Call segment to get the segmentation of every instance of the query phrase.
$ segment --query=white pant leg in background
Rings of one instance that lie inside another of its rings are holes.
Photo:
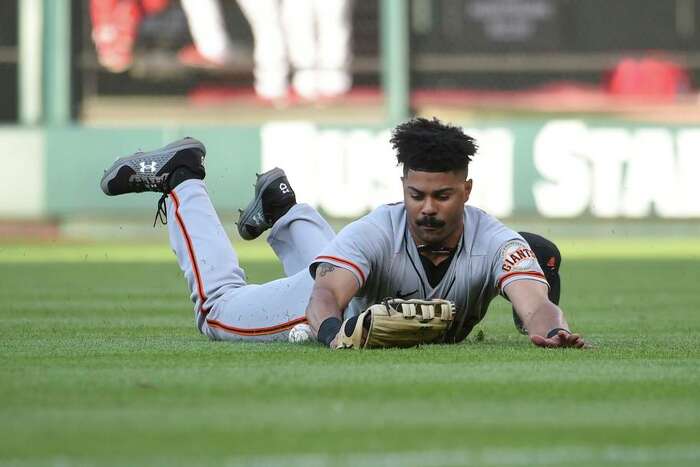
[[[286,340],[290,328],[305,321],[305,309],[314,283],[306,267],[309,261],[294,275],[260,285],[246,284],[244,272],[207,194],[204,182],[199,180],[189,180],[182,183],[171,192],[168,199],[168,225],[170,242],[189,286],[195,307],[195,317],[199,330],[213,340],[253,341]],[[285,271],[292,271],[302,265],[308,256],[315,256],[333,237],[332,230],[316,211],[306,205],[297,205],[278,221],[279,225],[271,242],[283,261]],[[301,243],[301,253],[295,253],[292,247],[295,238]],[[315,249],[311,244],[312,240],[318,243]],[[300,223],[294,226],[297,217]]]
[[[224,63],[231,58],[231,41],[227,32],[220,0],[181,0],[182,7],[187,17],[189,27],[196,49],[206,58],[218,63]]]
[[[289,57],[293,70],[293,75],[291,80],[292,86],[299,95],[307,99],[315,99],[318,94],[317,72],[318,64],[318,47],[317,40],[316,15],[314,9],[314,0],[281,0],[281,15]]]
[[[281,19],[279,0],[238,0],[239,5],[250,25],[254,40],[255,84],[255,90],[260,97],[274,99],[285,97],[287,92],[287,77],[289,70],[285,41]]]
[[[351,33],[353,0],[313,0],[317,29],[317,90],[320,96],[332,97],[346,93],[350,90],[352,83],[352,76],[350,70],[352,55]]]

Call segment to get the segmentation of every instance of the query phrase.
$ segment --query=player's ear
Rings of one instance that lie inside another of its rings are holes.
[[[472,190],[473,184],[472,178],[467,180],[466,179],[464,183],[464,187],[465,193],[464,191],[465,199],[465,203],[469,198]]]

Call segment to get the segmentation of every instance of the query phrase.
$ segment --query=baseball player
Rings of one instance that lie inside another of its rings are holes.
[[[283,171],[277,168],[258,176],[254,198],[242,213],[237,227],[242,237],[250,240],[270,228],[268,241],[282,263],[287,277],[260,285],[247,284],[235,253],[209,199],[204,182],[204,145],[195,139],[186,138],[159,149],[118,159],[102,178],[101,187],[107,195],[146,191],[163,192],[157,213],[166,215],[170,242],[190,287],[198,330],[215,340],[284,340],[292,326],[309,321],[321,342],[331,345],[340,327],[340,318],[353,316],[367,304],[387,296],[427,298],[440,296],[457,303],[458,316],[447,342],[461,341],[484,315],[489,302],[499,291],[512,301],[534,344],[545,346],[582,346],[584,341],[569,332],[560,310],[547,299],[547,282],[534,254],[522,238],[476,208],[464,207],[472,182],[466,180],[466,166],[475,149],[473,141],[455,128],[419,118],[397,128],[393,141],[404,167],[406,202],[385,206],[345,228],[337,237],[324,219],[308,205],[296,203],[295,195]],[[425,167],[406,155],[406,142],[418,154],[424,153],[432,139],[432,150],[459,155]],[[545,260],[548,275],[558,279],[559,256],[555,247],[539,237],[531,237],[552,248]],[[416,202],[427,197],[450,208],[415,209]],[[426,142],[411,141],[410,132],[426,136]],[[420,125],[435,126],[432,133],[421,133]],[[461,178],[464,191],[458,194],[455,180]],[[452,177],[452,186],[443,186],[444,177]],[[460,157],[462,169],[449,166]],[[438,190],[426,190],[437,183]]]
[[[433,120],[418,118],[398,126],[394,131],[391,141],[403,170],[404,202],[383,206],[344,228],[312,263],[309,269],[315,280],[306,315],[320,342],[335,348],[341,326],[342,311],[348,307],[362,310],[386,297],[436,299],[445,299],[455,303],[456,317],[445,338],[446,342],[460,342],[484,316],[492,299],[499,293],[512,303],[521,328],[527,332],[535,345],[550,347],[584,347],[583,339],[570,331],[562,312],[551,299],[558,300],[559,290],[551,291],[540,261],[553,277],[561,259],[555,247],[540,237],[528,235],[541,250],[539,258],[524,238],[481,210],[467,205],[473,182],[467,178],[469,162],[476,151],[475,141],[458,128]],[[346,324],[345,334],[356,325],[351,318]]]

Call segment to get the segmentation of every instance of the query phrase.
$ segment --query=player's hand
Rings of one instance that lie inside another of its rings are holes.
[[[561,329],[555,336],[549,338],[538,335],[531,335],[530,339],[533,344],[539,347],[550,348],[562,348],[566,347],[583,348],[587,346],[586,343],[580,335],[573,333],[569,333]]]

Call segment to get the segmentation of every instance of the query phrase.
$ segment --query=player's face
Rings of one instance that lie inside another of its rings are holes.
[[[472,180],[465,180],[466,176],[464,171],[444,172],[428,172],[409,170],[403,179],[404,199],[408,217],[409,228],[417,242],[430,245],[447,246],[454,246],[462,232],[464,209],[464,205],[468,199],[472,188]]]

